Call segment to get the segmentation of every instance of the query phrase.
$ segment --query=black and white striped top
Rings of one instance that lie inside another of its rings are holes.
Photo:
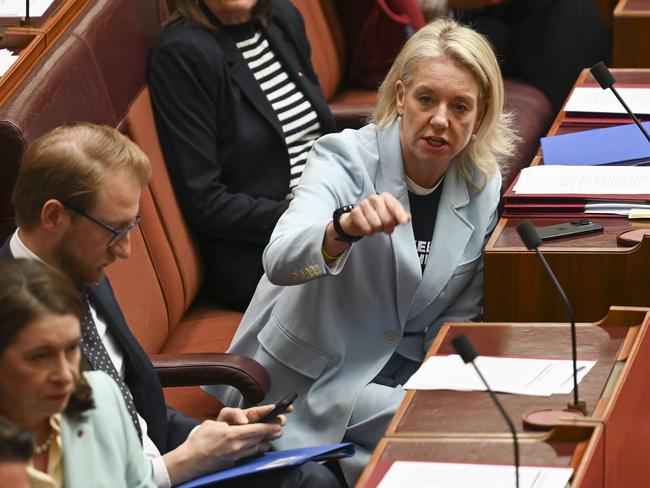
[[[298,184],[304,168],[308,154],[315,140],[322,135],[320,123],[311,103],[291,80],[286,71],[270,47],[268,41],[260,31],[256,29],[249,32],[245,38],[240,38],[236,44],[254,75],[267,99],[275,112],[282,127],[289,154],[290,168],[290,192],[286,197],[291,199],[293,190]]]

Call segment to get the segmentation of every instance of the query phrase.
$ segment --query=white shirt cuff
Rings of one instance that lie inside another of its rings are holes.
[[[151,457],[149,458],[151,462],[153,470],[153,480],[158,488],[171,488],[171,482],[168,471],[162,456],[159,455],[158,457]]]

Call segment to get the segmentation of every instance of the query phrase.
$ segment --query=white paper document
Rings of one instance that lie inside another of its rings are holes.
[[[557,360],[480,356],[474,361],[493,391],[506,393],[536,396],[550,396],[554,394],[570,394],[573,389],[573,365],[571,360]],[[472,364],[465,364],[457,354],[447,356],[435,356],[428,358],[410,379],[404,384],[404,389],[431,390],[487,391]],[[596,363],[596,361],[578,360],[577,365],[579,383]]]
[[[513,189],[516,194],[547,195],[569,194],[600,195],[619,195],[650,194],[650,167],[620,166],[579,166],[541,165],[524,168],[521,172],[518,180]]]
[[[26,0],[0,0],[0,17],[24,17],[26,14]],[[30,17],[41,17],[47,9],[53,2],[53,0],[30,0]]]
[[[18,58],[18,55],[13,54],[13,52],[9,50],[5,49],[0,49],[0,77],[4,75]]]
[[[378,484],[378,488],[450,488],[493,488],[515,487],[515,466],[485,465],[457,463],[444,463],[395,461]],[[519,473],[520,488],[565,488],[573,472],[573,468],[520,466]]]
[[[599,87],[579,87],[574,90],[565,107],[565,112],[593,113],[619,115],[628,115],[611,90],[604,90]],[[638,115],[646,115],[650,114],[650,88],[617,88],[617,90],[633,112]]]

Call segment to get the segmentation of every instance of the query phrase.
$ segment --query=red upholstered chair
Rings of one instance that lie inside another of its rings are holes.
[[[131,259],[116,264],[109,268],[109,273],[120,304],[131,327],[137,332],[147,352],[151,353],[154,364],[158,365],[160,359],[154,354],[205,353],[223,353],[227,349],[238,326],[242,314],[202,303],[197,298],[202,281],[202,265],[174,195],[159,144],[148,91],[146,86],[132,103],[125,120],[125,128],[132,138],[148,155],[152,164],[152,178],[141,198],[141,229],[135,236]],[[217,413],[220,406],[197,387],[166,389],[165,395],[169,403],[180,410],[193,413],[197,418],[206,418]],[[242,358],[224,355],[222,360],[232,364],[233,380],[247,368],[260,369],[255,375],[241,377],[244,388],[264,390],[268,387],[268,378],[261,367]],[[186,382],[175,380],[175,384],[185,386]],[[146,296],[136,291],[140,289],[147,290]],[[199,361],[198,368],[207,366]]]
[[[159,150],[145,80],[148,52],[159,32],[166,8],[162,0],[95,0],[86,8],[0,109],[0,219],[4,219],[4,238],[13,228],[13,212],[9,202],[20,158],[27,144],[57,126],[82,121],[111,125],[128,132],[153,160],[153,178],[141,197],[142,227],[132,232],[132,257],[109,267],[109,276],[121,307],[132,331],[152,358],[164,386],[169,386],[165,393],[169,403],[191,416],[199,419],[215,415],[222,406],[193,385],[210,384],[229,384],[241,389],[249,403],[256,403],[264,399],[269,383],[268,374],[253,360],[224,353],[239,322],[241,314],[195,302],[202,279],[200,262],[175,200]]]
[[[347,60],[347,49],[338,17],[331,1],[313,0],[292,0],[293,4],[299,9],[304,19],[307,35],[310,41],[312,53],[312,62],[325,97],[336,120],[339,129],[360,127],[374,108],[376,101],[376,92],[372,90],[350,88],[343,86]]]
[[[376,91],[345,87],[345,76],[350,56],[351,47],[347,46],[333,0],[292,0],[304,17],[307,33],[312,49],[312,61],[323,91],[340,129],[360,127],[374,108],[376,100]],[[505,86],[506,108],[514,113],[514,122],[521,139],[514,156],[502,163],[502,193],[507,189],[522,167],[528,166],[538,150],[539,138],[545,134],[553,115],[552,106],[546,96],[537,88],[527,83],[516,80],[506,79]]]

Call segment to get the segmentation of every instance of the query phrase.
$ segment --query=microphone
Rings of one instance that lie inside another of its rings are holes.
[[[471,363],[486,388],[488,393],[506,422],[512,434],[514,442],[514,451],[516,482],[516,487],[519,488],[519,469],[520,463],[518,439],[514,425],[512,421],[495,394],[480,371],[475,362],[477,354],[468,337],[464,335],[457,335],[452,341],[452,345],[466,364]]]
[[[545,269],[552,281],[554,286],[561,298],[571,325],[572,358],[573,362],[573,379],[574,387],[573,392],[574,402],[568,404],[568,408],[582,413],[586,416],[586,403],[579,400],[577,376],[577,351],[575,317],[574,312],[566,295],[550,266],[541,252],[539,248],[542,242],[534,226],[529,219],[517,225],[517,231],[522,241],[529,250],[534,250],[542,262]]]
[[[611,90],[634,122],[641,131],[649,143],[650,141],[650,136],[638,119],[620,95],[614,86],[615,80],[613,76],[603,61],[601,61],[589,69],[590,71],[603,90],[609,89]]]

